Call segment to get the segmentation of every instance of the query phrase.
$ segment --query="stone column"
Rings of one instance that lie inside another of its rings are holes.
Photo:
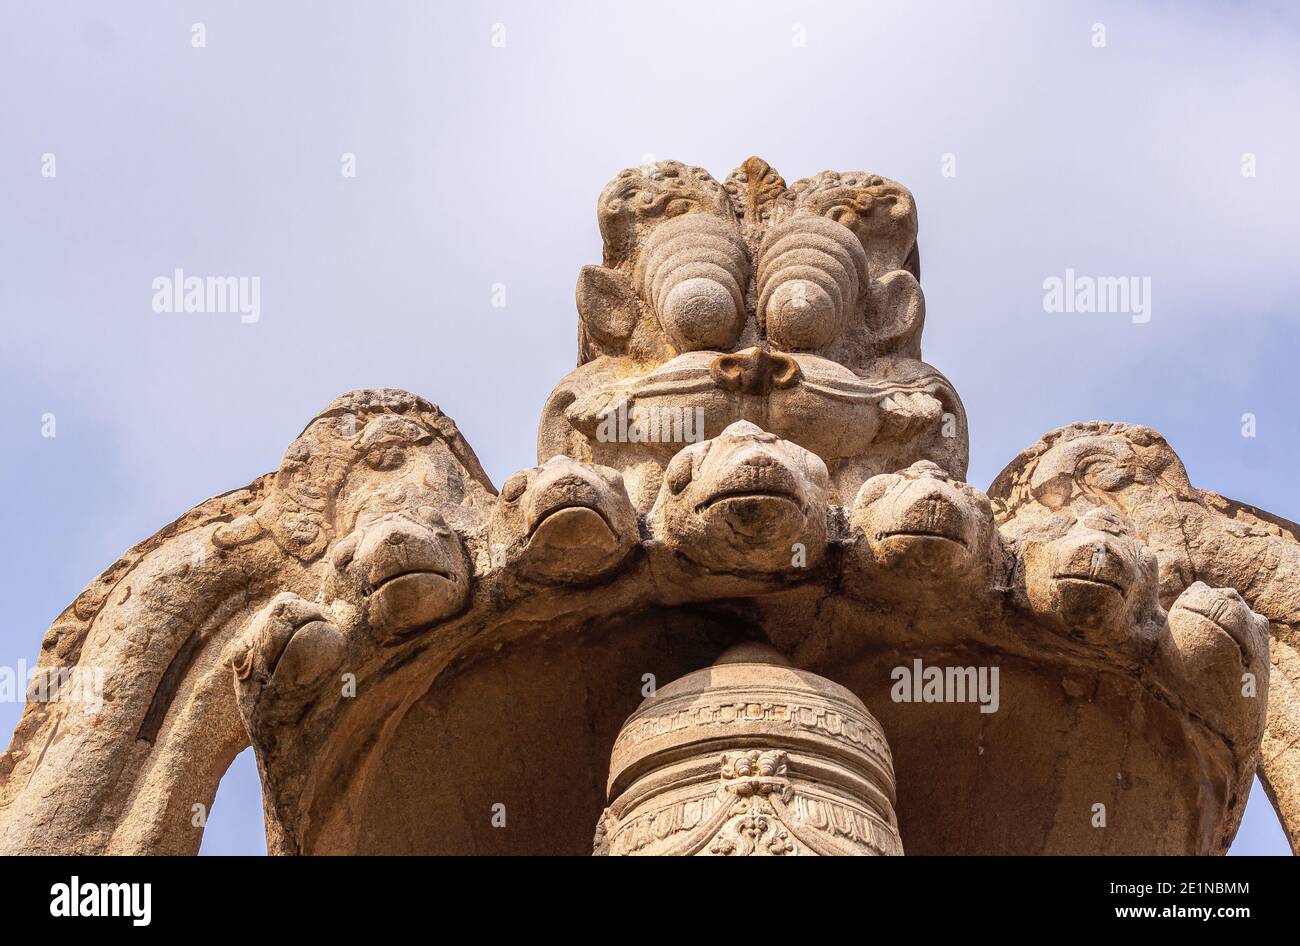
[[[853,693],[828,679],[794,668],[768,644],[746,643],[731,647],[712,665],[662,687],[627,720],[614,743],[607,793],[609,803],[596,832],[595,853],[613,855],[902,855],[894,807],[895,787],[891,754],[879,724]]]

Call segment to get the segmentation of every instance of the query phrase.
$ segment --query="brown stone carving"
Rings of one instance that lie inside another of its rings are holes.
[[[603,263],[582,268],[577,287],[579,362],[545,402],[535,465],[493,487],[453,422],[421,397],[394,390],[355,391],[331,403],[288,448],[279,469],[241,490],[210,499],[125,554],[56,619],[42,643],[41,681],[0,763],[0,852],[193,853],[222,773],[241,748],[253,746],[263,782],[268,843],[272,853],[575,853],[603,851],[709,853],[1222,853],[1232,841],[1255,769],[1261,769],[1294,845],[1300,842],[1300,661],[1300,527],[1191,486],[1178,458],[1154,431],[1122,424],[1080,424],[1046,435],[983,491],[966,484],[967,420],[954,388],[920,357],[924,322],[914,201],[903,186],[871,174],[826,172],[790,185],[755,157],[725,180],[672,161],[621,172],[599,197]]]
[[[1057,429],[1025,451],[998,476],[989,492],[997,499],[1000,519],[1027,511],[1047,516],[1082,503],[1112,508],[1132,520],[1139,538],[1157,555],[1160,603],[1169,608],[1185,591],[1199,583],[1236,589],[1252,609],[1265,618],[1271,632],[1268,716],[1259,771],[1281,818],[1293,849],[1300,853],[1300,526],[1253,507],[1192,486],[1181,461],[1160,434],[1139,425],[1094,422]],[[1219,620],[1245,653],[1252,641],[1233,630],[1233,622],[1210,610],[1206,620]],[[1240,605],[1234,601],[1230,612],[1239,613]]]

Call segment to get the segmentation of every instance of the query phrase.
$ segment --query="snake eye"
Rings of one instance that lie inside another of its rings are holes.
[[[757,310],[769,340],[782,349],[794,351],[815,351],[833,342],[848,326],[868,282],[868,261],[860,243],[843,218],[833,212],[826,217],[803,215],[794,217],[772,228],[763,243],[758,266]]]
[[[436,531],[444,526],[445,522],[438,509],[432,506],[421,506],[415,510],[414,514],[417,521],[421,524],[431,529]]]
[[[855,500],[855,506],[863,507],[879,501],[886,493],[891,483],[895,481],[895,477],[888,475],[877,475],[867,480],[860,489]]]
[[[693,474],[693,468],[691,458],[687,451],[681,451],[673,459],[666,470],[665,477],[671,492],[675,495],[680,494],[691,481]]]
[[[331,563],[336,570],[343,571],[351,563],[357,548],[357,541],[355,537],[348,537],[336,545],[330,556]]]
[[[1089,485],[1107,492],[1115,492],[1133,480],[1130,469],[1109,456],[1099,456],[1088,460],[1078,466],[1076,475],[1079,480]]]
[[[728,349],[739,335],[745,322],[745,289],[749,276],[749,253],[735,225],[711,214],[674,212],[678,203],[683,211],[690,206],[678,201],[665,213],[670,219],[652,232],[642,249],[635,277],[639,291],[651,305],[666,336],[678,351]]]
[[[503,501],[512,503],[518,500],[526,490],[528,483],[527,475],[522,472],[517,472],[509,477],[503,486],[500,494]]]
[[[845,205],[840,205],[832,208],[824,214],[828,218],[851,229],[856,221],[856,213],[852,207]]]

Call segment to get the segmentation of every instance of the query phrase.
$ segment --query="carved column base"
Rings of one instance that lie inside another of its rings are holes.
[[[624,724],[613,749],[607,795],[610,801],[597,830],[594,853],[612,855],[902,855],[894,807],[895,787],[891,753],[879,724],[852,692],[820,676],[792,668],[776,650],[765,644],[747,643],[729,648],[713,666],[690,674],[658,690]]]

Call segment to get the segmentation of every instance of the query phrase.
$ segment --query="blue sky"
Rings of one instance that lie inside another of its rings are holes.
[[[719,179],[750,154],[762,155],[790,181],[826,168],[875,171],[906,183],[917,197],[927,318],[923,355],[953,380],[971,417],[971,483],[985,488],[1006,462],[1046,430],[1074,420],[1122,419],[1158,428],[1182,455],[1195,484],[1300,520],[1297,344],[1300,16],[1283,4],[1121,3],[553,3],[37,3],[9,8],[0,38],[0,396],[5,407],[0,484],[10,499],[0,560],[0,665],[34,660],[44,627],[119,552],[205,498],[269,471],[304,423],[339,392],[362,386],[399,386],[429,397],[456,419],[496,482],[531,462],[540,403],[575,360],[573,288],[580,265],[600,260],[595,196],[618,169],[665,157],[708,167]],[[262,317],[155,313],[151,280],[180,266],[191,273],[260,275]],[[1152,316],[1044,312],[1043,280],[1066,272],[1150,277]],[[255,768],[246,753],[222,784],[203,849],[210,854],[263,849]],[[1287,850],[1266,800],[1256,792],[1234,851],[1259,854]],[[10,732],[22,706],[0,703],[0,728]],[[356,155],[356,178],[340,175],[341,154]],[[1242,414],[1256,415],[1257,437],[1241,436]],[[57,177],[41,177],[42,155],[55,155]],[[45,413],[56,415],[57,437],[40,436]],[[506,307],[490,305],[495,283],[506,285]],[[192,24],[205,25],[206,47],[192,46]],[[1255,155],[1255,177],[1242,175],[1244,154]]]

